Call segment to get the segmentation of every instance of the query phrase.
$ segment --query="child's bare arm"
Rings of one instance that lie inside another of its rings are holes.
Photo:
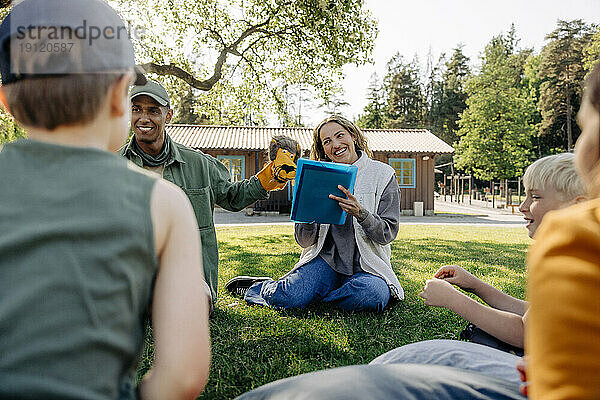
[[[528,306],[527,302],[513,297],[501,291],[477,278],[467,271],[460,267],[455,265],[448,265],[440,268],[434,275],[435,278],[443,279],[448,282],[475,294],[492,307],[501,310],[516,314],[522,316],[526,311]]]
[[[210,296],[205,290],[198,229],[192,208],[184,193],[174,185],[162,180],[157,182],[152,195],[151,208],[154,227],[156,249],[160,264],[155,285],[152,308],[152,319],[155,357],[152,368],[142,381],[140,392],[143,399],[194,399],[202,392],[208,377],[210,358],[208,319]]]
[[[522,348],[524,340],[524,330],[523,317],[514,313],[504,311],[486,306],[476,301],[452,287],[450,283],[441,279],[432,279],[427,281],[420,296],[425,299],[425,304],[431,306],[444,307],[451,310],[469,321],[493,336],[514,346]]]

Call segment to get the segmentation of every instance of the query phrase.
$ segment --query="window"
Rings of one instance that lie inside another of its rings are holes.
[[[237,182],[242,181],[245,177],[245,169],[244,156],[234,156],[218,155],[217,159],[225,165],[229,170],[232,182]]]
[[[415,169],[416,163],[416,159],[393,158],[389,158],[389,164],[394,168],[399,187],[404,188],[416,188],[416,173]]]

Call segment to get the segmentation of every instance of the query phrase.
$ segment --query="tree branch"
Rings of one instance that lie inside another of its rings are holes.
[[[269,24],[274,14],[271,14],[267,19],[260,23],[249,27],[241,33],[239,37],[233,43],[228,46],[226,46],[219,34],[218,36],[221,40],[223,47],[216,62],[213,74],[210,78],[203,80],[196,79],[192,74],[173,64],[165,65],[150,62],[140,66],[148,73],[154,73],[160,75],[169,75],[177,77],[197,89],[207,91],[211,90],[214,85],[221,79],[223,66],[227,59],[229,53],[242,58],[242,54],[238,51],[238,47],[245,39],[254,34],[259,33],[265,33],[264,27]],[[282,8],[280,7],[275,11],[277,12]],[[214,34],[216,32],[210,31]]]
[[[208,91],[211,89],[221,76],[219,68],[218,74],[216,71],[211,78],[204,80],[200,80],[196,78],[188,72],[173,64],[166,65],[153,63],[149,63],[143,64],[139,66],[147,73],[153,73],[159,75],[169,75],[174,76],[182,80],[191,86],[199,90]]]

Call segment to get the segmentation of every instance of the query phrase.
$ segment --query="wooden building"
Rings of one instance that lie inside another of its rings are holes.
[[[426,129],[367,129],[363,130],[373,153],[373,158],[391,165],[395,170],[401,194],[400,207],[403,215],[414,215],[415,202],[423,202],[424,215],[434,215],[434,173],[435,157],[442,154],[453,153],[454,149]],[[217,158],[229,168],[233,181],[238,181],[253,176],[268,160],[267,149],[272,137],[278,135],[286,135],[298,141],[307,157],[312,143],[313,130],[308,128],[283,128],[183,125],[167,125],[167,133],[177,142],[194,149],[200,150]],[[258,211],[269,211],[290,212],[292,194],[290,184],[284,190],[272,193],[269,200],[257,202],[254,207]]]

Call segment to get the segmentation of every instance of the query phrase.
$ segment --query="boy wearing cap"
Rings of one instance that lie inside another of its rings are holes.
[[[218,271],[218,252],[213,217],[214,204],[231,211],[238,211],[258,200],[267,199],[268,191],[282,189],[286,184],[275,181],[270,163],[256,175],[240,182],[231,182],[228,169],[214,157],[191,149],[175,142],[165,133],[165,127],[170,121],[173,114],[167,92],[159,83],[148,81],[147,85],[137,85],[132,88],[130,94],[132,105],[131,128],[134,135],[126,146],[121,149],[120,153],[140,167],[156,172],[164,178],[182,188],[192,203],[199,228],[202,244],[202,254],[205,278],[210,287],[213,301],[217,299]]]
[[[110,33],[124,28],[123,22],[107,4],[98,0],[26,0],[15,5],[0,27],[0,70],[2,78],[0,97],[5,108],[26,128],[28,139],[4,145],[0,157],[0,215],[0,398],[125,399],[195,399],[206,383],[209,368],[208,295],[198,290],[203,281],[199,241],[187,239],[198,234],[190,203],[180,189],[111,153],[127,138],[129,118],[127,90],[135,63],[132,45],[127,35],[95,38],[70,34],[79,27],[97,28]],[[155,353],[153,367],[136,389],[136,372],[143,348],[145,318],[151,306]],[[199,318],[189,319],[191,312]]]

